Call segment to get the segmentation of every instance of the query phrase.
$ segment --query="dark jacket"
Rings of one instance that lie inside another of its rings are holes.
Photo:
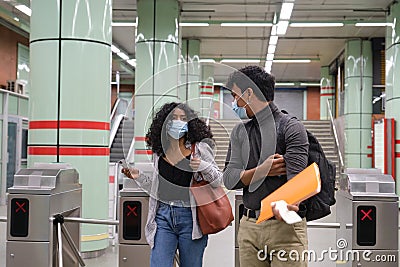
[[[259,112],[247,122],[236,125],[232,131],[230,141],[223,177],[225,185],[228,189],[238,189],[243,188],[243,201],[245,206],[250,209],[260,210],[261,200],[274,191],[290,179],[307,167],[308,159],[308,140],[305,128],[301,122],[294,118],[289,120],[283,132],[285,133],[286,151],[283,156],[285,160],[287,175],[275,176],[269,176],[247,186],[244,185],[240,179],[240,173],[245,170],[254,168],[264,162],[267,158],[275,153],[282,154],[282,149],[276,146],[276,130],[280,120],[284,114],[278,110],[277,106],[272,101],[268,106]]]

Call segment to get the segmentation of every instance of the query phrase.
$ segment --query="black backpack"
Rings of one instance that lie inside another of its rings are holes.
[[[321,182],[321,192],[304,201],[307,209],[306,216],[306,220],[309,221],[315,220],[326,216],[331,213],[330,207],[336,203],[335,196],[335,186],[336,168],[334,163],[327,159],[319,142],[308,130],[306,130],[309,144],[308,161],[308,166],[315,162],[319,167]],[[298,119],[289,115],[284,111],[281,112],[284,113],[279,122],[277,130],[277,137],[278,141],[277,144],[281,149],[283,153],[286,151],[286,145],[284,135],[284,130],[288,121],[292,118]]]

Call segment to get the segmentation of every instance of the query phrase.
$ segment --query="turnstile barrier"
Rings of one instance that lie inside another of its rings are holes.
[[[27,266],[34,267],[60,266],[58,258],[62,257],[62,265],[66,267],[79,267],[79,260],[74,256],[75,251],[71,244],[71,240],[79,251],[80,238],[80,224],[65,223],[54,226],[52,220],[54,215],[60,215],[64,217],[80,217],[82,198],[82,187],[79,183],[79,176],[77,171],[67,164],[37,164],[32,168],[19,170],[14,177],[14,185],[9,188],[8,194],[6,258],[6,267],[13,267]],[[69,241],[65,236],[61,237],[61,231],[57,232],[57,228],[64,228],[64,232],[69,233]],[[69,244],[61,247],[62,253],[58,253],[58,236],[61,243]]]
[[[337,193],[337,219],[340,224],[340,228],[337,232],[337,246],[341,253],[342,257],[336,266],[368,267],[372,266],[393,267],[398,266],[398,214],[399,210],[398,201],[398,197],[395,193],[395,182],[391,176],[382,174],[376,169],[347,169],[339,181],[340,190]]]

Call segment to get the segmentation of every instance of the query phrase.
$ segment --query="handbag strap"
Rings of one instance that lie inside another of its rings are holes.
[[[193,143],[191,145],[191,152],[193,158],[195,154],[195,149],[196,145],[197,144]],[[200,182],[200,181],[204,180],[202,175],[201,172],[197,172],[198,174],[202,179],[198,181],[195,182]],[[195,181],[194,176],[193,179]]]

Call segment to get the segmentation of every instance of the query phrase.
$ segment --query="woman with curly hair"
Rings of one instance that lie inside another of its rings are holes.
[[[123,168],[122,172],[128,177],[136,180],[150,195],[148,216],[145,231],[146,238],[151,248],[150,267],[164,267],[173,266],[174,255],[178,248],[181,267],[202,267],[203,254],[209,237],[202,234],[197,220],[196,207],[195,201],[189,189],[193,178],[197,180],[203,179],[209,182],[214,186],[220,186],[222,182],[222,174],[214,160],[212,133],[204,121],[198,118],[193,110],[185,104],[173,103],[167,103],[158,111],[146,136],[146,141],[153,153],[154,173],[152,177],[147,177],[135,168]],[[191,148],[194,143],[194,154]]]

